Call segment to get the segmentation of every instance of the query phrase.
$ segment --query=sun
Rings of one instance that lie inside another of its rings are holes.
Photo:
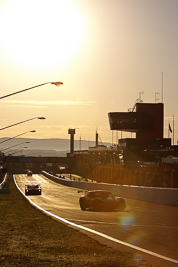
[[[6,0],[0,7],[0,26],[1,30],[0,35],[0,43],[3,50],[8,58],[24,68],[39,69],[49,69],[66,65],[75,57],[81,46],[84,36],[84,30],[83,26],[84,24],[81,11],[72,0],[30,0],[26,1],[22,0]]]

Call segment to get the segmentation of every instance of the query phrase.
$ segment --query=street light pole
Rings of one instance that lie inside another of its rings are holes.
[[[38,119],[42,120],[46,118],[44,117],[35,117],[33,118],[19,122],[5,127],[1,128],[0,130],[3,130],[9,128],[13,126],[15,126],[22,123],[30,121],[34,119]]]
[[[21,134],[15,136],[11,138],[9,138],[5,140],[0,142],[0,144],[1,144],[8,141],[20,136],[27,133],[32,132],[36,132],[36,130],[31,130],[33,131],[27,131]]]
[[[5,153],[12,154],[13,151],[13,153],[16,152],[17,153],[18,152],[22,149],[29,148],[27,147],[22,147],[18,149],[15,149],[14,151],[14,149],[8,152]]]
[[[48,82],[38,85],[25,89],[12,93],[1,97],[0,98],[1,99],[14,95],[28,90],[38,87],[48,84],[54,84],[55,86],[59,86],[64,84],[61,82]]]
[[[11,155],[22,152],[24,149],[20,149],[22,150],[19,150],[15,152],[14,152],[11,154],[9,155],[13,156]]]
[[[26,143],[31,143],[29,142],[21,142],[21,143],[11,146],[7,148],[1,150],[0,152],[3,152],[4,151],[12,148],[20,145]],[[6,152],[5,151],[5,153],[6,153]]]

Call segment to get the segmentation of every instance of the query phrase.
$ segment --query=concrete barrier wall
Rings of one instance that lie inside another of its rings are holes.
[[[165,188],[147,187],[131,186],[123,185],[119,185],[100,183],[89,182],[79,181],[74,181],[60,178],[43,171],[42,174],[52,180],[63,185],[78,188],[84,190],[108,190],[118,196],[144,201],[162,204],[167,205],[178,206],[178,189],[176,188]]]

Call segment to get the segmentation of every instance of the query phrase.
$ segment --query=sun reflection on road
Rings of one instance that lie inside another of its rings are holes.
[[[119,217],[119,221],[120,225],[124,226],[125,227],[132,225],[135,221],[135,218],[133,214],[131,213],[123,213],[121,217]]]

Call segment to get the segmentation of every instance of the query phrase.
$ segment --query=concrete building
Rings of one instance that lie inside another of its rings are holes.
[[[174,159],[174,163],[165,163],[164,158],[177,157],[177,146],[171,147],[171,138],[164,138],[163,134],[164,130],[164,103],[146,103],[138,102],[130,112],[111,112],[108,114],[110,127],[111,130],[135,133],[136,138],[129,138],[119,139],[117,147],[112,147],[108,148],[97,145],[87,151],[74,151],[72,158],[72,162],[70,156],[71,170],[87,178],[95,180],[99,182],[115,183],[132,185],[159,186],[165,185],[168,187],[178,187],[178,164]]]

